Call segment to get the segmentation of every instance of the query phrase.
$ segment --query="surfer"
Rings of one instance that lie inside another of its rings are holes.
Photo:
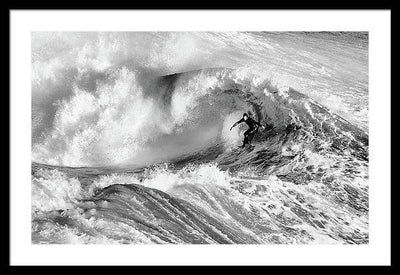
[[[234,124],[230,129],[230,130],[239,124],[243,122],[244,122],[248,125],[249,129],[248,129],[244,132],[244,136],[243,145],[240,147],[244,148],[248,143],[250,145],[251,142],[257,132],[257,129],[258,131],[259,127],[264,128],[260,123],[256,121],[252,118],[246,113],[244,113],[242,119],[234,123]]]

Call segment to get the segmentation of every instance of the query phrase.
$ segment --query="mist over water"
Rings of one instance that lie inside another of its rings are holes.
[[[335,32],[331,33],[265,32],[32,32],[32,241],[36,243],[368,243],[368,33]],[[243,112],[248,112],[266,128],[256,135],[254,151],[238,150],[246,126],[242,125],[230,130],[231,125],[242,117]]]

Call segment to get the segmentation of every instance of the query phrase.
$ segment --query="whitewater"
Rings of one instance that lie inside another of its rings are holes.
[[[368,77],[368,33],[355,32],[32,32],[32,128],[31,227],[32,243],[41,244],[364,244],[369,242],[369,220]],[[253,139],[254,149],[238,149],[247,126],[243,125],[230,129],[245,111],[264,126]]]

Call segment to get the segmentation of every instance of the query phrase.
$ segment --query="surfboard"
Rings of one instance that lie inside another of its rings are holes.
[[[254,150],[255,146],[256,145],[249,145],[244,148],[248,151],[250,151]]]
[[[241,150],[252,151],[255,147],[255,145],[246,145],[245,147],[239,146],[238,145],[237,150]]]

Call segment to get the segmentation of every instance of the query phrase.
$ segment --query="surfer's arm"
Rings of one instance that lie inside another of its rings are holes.
[[[257,121],[254,121],[258,126],[259,127],[262,129],[265,129],[265,126],[263,125],[261,125],[261,123]]]
[[[239,121],[235,122],[231,128],[230,129],[230,130],[235,127],[239,124],[245,120],[241,119]]]
[[[253,123],[259,127],[263,127],[262,126],[260,123],[253,119],[251,119]]]
[[[265,129],[265,127],[258,122],[254,120],[253,120],[256,125],[262,129]]]

